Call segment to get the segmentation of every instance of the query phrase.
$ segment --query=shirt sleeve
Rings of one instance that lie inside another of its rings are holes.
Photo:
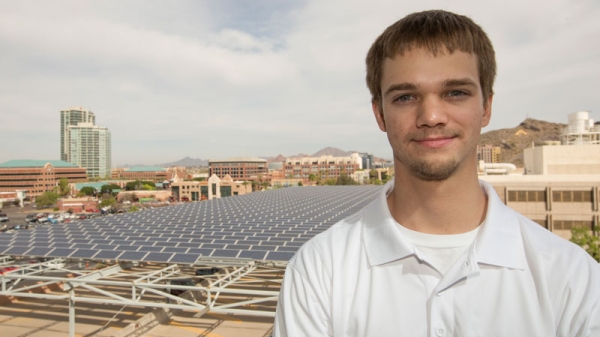
[[[320,260],[312,254],[307,254],[301,250],[293,260],[288,264],[280,291],[273,331],[273,337],[303,337],[307,336],[316,337],[333,336],[330,322],[330,304],[331,298],[328,289],[329,282],[326,273]]]

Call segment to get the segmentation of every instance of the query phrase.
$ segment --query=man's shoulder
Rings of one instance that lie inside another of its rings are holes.
[[[586,265],[590,266],[593,273],[598,273],[600,270],[597,265],[597,263],[583,248],[568,240],[561,237],[515,211],[522,237],[525,250],[527,254],[537,256],[539,261],[543,261],[549,268],[555,272],[559,270],[570,270],[574,268],[581,268]]]

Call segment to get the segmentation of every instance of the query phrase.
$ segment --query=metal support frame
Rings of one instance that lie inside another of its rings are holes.
[[[277,301],[281,279],[277,277],[265,278],[259,277],[263,274],[283,275],[283,269],[277,266],[269,267],[264,264],[259,265],[252,261],[238,261],[233,265],[224,266],[221,261],[213,261],[215,265],[219,265],[224,271],[216,275],[199,277],[205,280],[198,286],[189,286],[165,284],[167,280],[176,277],[194,277],[183,273],[179,265],[173,264],[149,273],[124,270],[117,264],[89,272],[79,270],[75,271],[53,267],[58,264],[45,262],[31,265],[21,265],[19,269],[0,275],[0,296],[8,296],[54,300],[67,300],[69,307],[69,336],[75,336],[75,302],[158,308],[179,309],[196,311],[198,317],[208,312],[223,314],[234,314],[269,317],[274,317],[274,310],[264,310]],[[62,285],[62,291],[51,293],[37,293],[32,290],[53,284]],[[103,289],[105,287],[130,288],[130,296],[125,297]],[[169,288],[188,291],[199,296],[176,296],[168,293]],[[253,288],[258,284],[270,284],[276,286],[277,290],[261,290]],[[219,302],[221,296],[226,296],[229,302]],[[53,277],[52,273],[62,273],[63,275]],[[121,279],[132,277],[133,280],[124,281]],[[252,308],[263,304],[262,309]],[[157,302],[157,297],[165,299]],[[77,277],[69,276],[76,273]],[[237,300],[231,302],[232,298]]]

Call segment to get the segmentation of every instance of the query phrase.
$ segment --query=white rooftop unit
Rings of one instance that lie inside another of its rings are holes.
[[[591,144],[600,144],[600,126],[595,126],[593,120],[589,118],[589,111],[581,111],[579,112],[571,113],[568,117],[569,125],[564,128],[560,136],[561,142],[564,145]]]

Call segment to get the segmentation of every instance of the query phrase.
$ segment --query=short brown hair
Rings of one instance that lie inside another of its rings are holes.
[[[367,71],[366,82],[372,96],[372,101],[382,103],[381,83],[383,63],[386,58],[392,58],[397,55],[402,55],[413,48],[425,48],[435,56],[446,51],[452,53],[456,50],[477,55],[478,70],[480,83],[485,103],[488,97],[493,94],[493,85],[496,74],[496,68],[495,53],[490,40],[482,28],[475,23],[468,17],[440,10],[432,10],[410,14],[388,27],[375,41],[370,48],[366,58]]]

